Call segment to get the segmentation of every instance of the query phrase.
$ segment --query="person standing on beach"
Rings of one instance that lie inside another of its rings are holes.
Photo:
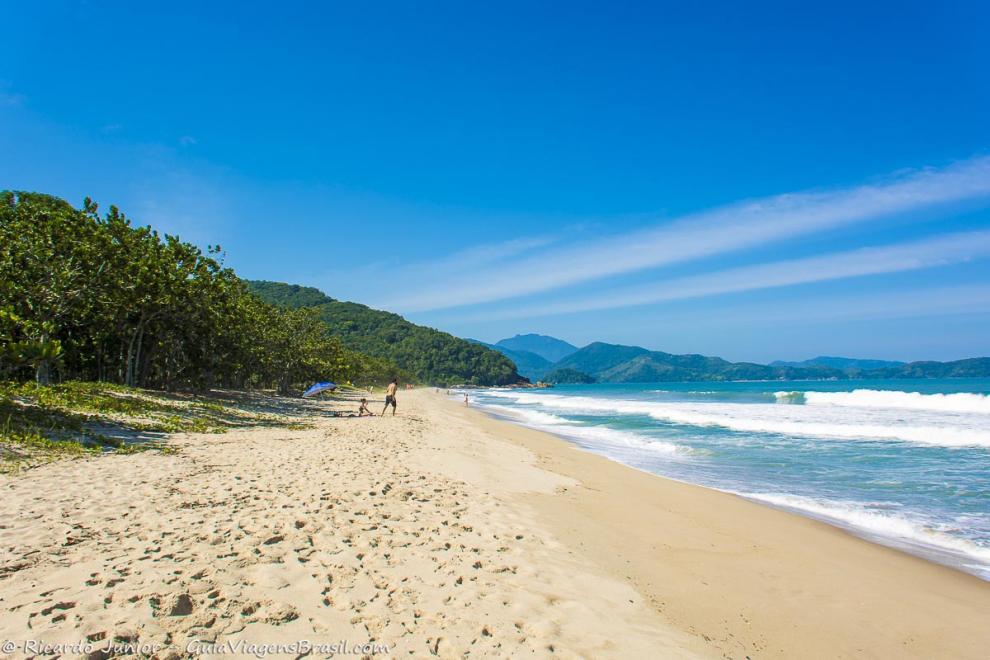
[[[392,416],[395,416],[397,404],[396,406],[397,379],[393,377],[386,389],[385,405],[382,412],[383,417],[390,404],[392,407]]]

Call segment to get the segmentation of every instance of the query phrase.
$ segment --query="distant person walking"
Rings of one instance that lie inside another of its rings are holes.
[[[397,404],[396,403],[396,394],[398,385],[397,382],[397,378],[392,378],[386,389],[385,405],[382,412],[383,417],[389,406],[392,405],[392,416],[395,416]]]
[[[469,399],[468,394],[465,394],[464,397],[464,402],[465,406],[469,406]]]

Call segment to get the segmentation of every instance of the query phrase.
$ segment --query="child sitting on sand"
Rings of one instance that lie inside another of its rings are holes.
[[[374,416],[374,413],[370,411],[367,405],[367,400],[363,397],[360,401],[360,408],[359,406],[358,417],[363,416],[366,414],[369,416]]]

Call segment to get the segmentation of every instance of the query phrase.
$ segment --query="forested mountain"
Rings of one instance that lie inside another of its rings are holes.
[[[555,384],[587,384],[594,383],[595,379],[587,374],[570,368],[553,369],[546,373],[543,378],[545,382]]]
[[[513,362],[498,352],[438,330],[413,324],[396,314],[373,309],[360,304],[335,300],[314,288],[267,281],[251,281],[250,289],[267,302],[291,309],[305,308],[313,311],[326,322],[332,335],[340,339],[345,347],[394,362],[426,383],[442,385],[464,384],[485,385],[505,385],[522,381]]]
[[[616,345],[596,342],[581,349],[554,365],[554,369],[569,369],[586,374],[601,382],[651,382],[789,379],[843,377],[843,371],[818,367],[807,368],[775,367],[750,363],[733,363],[717,357],[709,357],[695,354],[677,355],[631,346]]]
[[[295,309],[311,307],[334,301],[317,288],[266,281],[254,280],[246,280],[249,289],[266,302],[284,308]]]
[[[513,351],[522,351],[535,354],[541,357],[549,363],[556,363],[579,349],[565,341],[550,336],[535,334],[516,335],[516,336],[498,341],[496,346]]]
[[[472,339],[466,340],[502,353],[516,365],[519,374],[534,383],[543,379],[544,375],[553,364],[541,356],[531,352],[522,350],[513,350],[497,344],[492,344]]]
[[[990,357],[978,357],[947,362],[925,361],[912,362],[899,367],[880,369],[863,372],[860,377],[867,378],[943,378],[966,377],[990,377]]]
[[[772,361],[769,366],[776,367],[811,367],[816,366],[834,368],[849,372],[855,372],[891,368],[898,368],[904,366],[905,362],[870,359],[862,359],[825,356],[819,356],[808,360],[800,361]]]
[[[545,372],[544,379],[555,382],[585,382],[582,376],[587,376],[598,382],[629,382],[721,381],[736,380],[802,380],[866,378],[986,377],[990,377],[990,358],[974,358],[950,362],[921,362],[905,363],[839,358],[817,358],[797,366],[779,362],[766,365],[743,362],[734,363],[720,358],[694,354],[676,355],[635,346],[618,345],[595,342],[560,360]],[[876,363],[889,366],[881,368],[863,368]]]
[[[381,381],[397,368],[392,363],[347,349],[312,310],[284,309],[262,302],[222,261],[220,246],[210,246],[206,252],[173,236],[159,234],[150,227],[136,226],[114,206],[101,216],[95,203],[86,198],[80,210],[55,197],[39,193],[0,191],[0,364],[0,378],[20,380],[34,377],[40,385],[56,380],[97,380],[152,388],[276,387],[284,393],[317,379],[365,382]]]
[[[649,353],[647,349],[639,347],[607,344],[602,342],[594,342],[561,360],[554,365],[555,369],[567,368],[582,372],[589,375],[596,376],[616,367],[637,357]]]

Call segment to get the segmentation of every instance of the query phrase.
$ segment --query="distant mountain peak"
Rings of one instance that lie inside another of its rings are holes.
[[[527,334],[518,334],[513,337],[498,341],[495,345],[514,351],[523,351],[535,354],[550,362],[555,363],[578,351],[577,347],[563,340],[550,336],[531,333]]]
[[[526,350],[513,350],[497,344],[492,344],[478,340],[467,338],[466,341],[483,346],[501,353],[511,360],[516,366],[519,374],[533,382],[541,380],[545,372],[551,367],[552,363],[539,355]]]

